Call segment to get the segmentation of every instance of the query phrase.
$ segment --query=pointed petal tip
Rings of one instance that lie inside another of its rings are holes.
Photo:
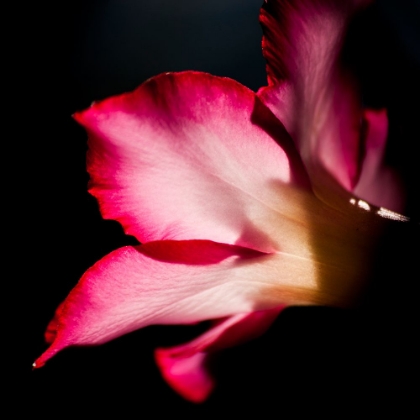
[[[45,355],[43,354],[35,360],[32,364],[32,370],[35,370],[41,368],[45,365],[46,361],[43,356]]]
[[[49,359],[50,359],[64,347],[56,345],[55,344],[54,342],[49,348],[36,359],[32,365],[33,370],[38,369],[43,367]]]

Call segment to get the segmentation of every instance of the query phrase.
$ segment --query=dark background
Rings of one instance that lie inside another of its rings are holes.
[[[412,285],[418,278],[414,262],[419,250],[410,241],[419,237],[414,225],[395,235],[392,247],[381,250],[373,289],[365,306],[354,312],[325,308],[288,308],[262,338],[222,353],[214,366],[219,386],[207,403],[197,406],[181,400],[161,379],[153,360],[153,348],[183,342],[197,335],[204,327],[149,327],[99,347],[64,350],[41,369],[31,372],[31,363],[45,348],[43,332],[57,305],[63,300],[85,270],[108,252],[132,241],[115,221],[102,221],[95,200],[85,192],[88,179],[85,169],[86,134],[72,119],[71,114],[90,105],[92,101],[133,89],[149,77],[166,71],[199,70],[235,79],[254,90],[265,84],[265,70],[260,46],[262,32],[257,21],[261,0],[153,0],[130,0],[65,1],[32,5],[20,22],[25,41],[22,60],[25,77],[20,81],[17,135],[23,137],[24,153],[29,162],[25,185],[19,185],[23,215],[20,222],[19,249],[24,249],[26,257],[18,271],[23,273],[30,303],[24,330],[23,358],[16,369],[24,372],[24,389],[30,388],[26,405],[47,415],[69,411],[102,414],[115,410],[145,419],[167,414],[232,415],[257,410],[280,418],[289,407],[296,413],[308,410],[332,414],[352,409],[385,412],[389,407],[414,407],[415,394],[408,380],[414,376],[417,351],[413,345],[418,318]],[[413,1],[402,2],[388,0],[381,3],[355,30],[349,54],[362,81],[366,104],[389,107],[391,125],[389,160],[406,181],[408,201],[407,213],[418,220],[419,213],[418,166],[415,146],[419,141],[418,79],[420,67],[420,5]],[[17,383],[17,392],[21,393],[22,383]]]

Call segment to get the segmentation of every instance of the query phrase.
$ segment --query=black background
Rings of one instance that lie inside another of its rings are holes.
[[[136,241],[124,235],[117,222],[102,220],[95,201],[86,191],[88,176],[85,170],[86,134],[72,119],[71,114],[88,106],[92,101],[133,89],[149,77],[166,71],[199,70],[235,79],[254,90],[265,84],[265,70],[260,46],[262,32],[257,20],[261,0],[240,0],[69,1],[32,5],[15,29],[26,37],[20,58],[23,74],[18,87],[15,135],[22,140],[22,153],[27,160],[24,184],[18,184],[20,217],[17,249],[24,255],[21,266],[14,269],[23,278],[30,302],[25,317],[23,355],[16,370],[25,372],[24,383],[17,382],[17,394],[29,389],[26,404],[34,411],[59,417],[62,412],[106,414],[115,410],[122,417],[151,418],[169,414],[226,415],[242,414],[254,410],[281,418],[289,408],[296,413],[309,410],[333,415],[355,409],[385,412],[391,407],[415,407],[415,390],[409,382],[415,375],[417,350],[414,346],[417,312],[413,289],[418,277],[414,260],[418,255],[418,241],[415,246],[409,241],[419,237],[414,224],[402,232],[390,232],[392,246],[379,250],[374,286],[365,306],[356,311],[321,308],[288,308],[278,319],[270,330],[260,339],[223,352],[214,365],[219,386],[207,403],[196,405],[184,401],[163,382],[153,361],[153,348],[183,342],[197,335],[204,327],[149,327],[99,347],[68,349],[59,354],[42,369],[31,372],[31,363],[45,348],[43,332],[56,307],[65,297],[86,269],[111,250]],[[382,1],[383,3],[355,28],[349,56],[363,82],[366,104],[390,108],[391,127],[389,160],[405,179],[408,199],[407,213],[419,220],[418,166],[415,146],[419,141],[418,77],[420,73],[420,10],[417,2]]]

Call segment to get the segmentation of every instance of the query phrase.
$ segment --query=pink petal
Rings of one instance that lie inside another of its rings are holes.
[[[274,247],[267,238],[268,234],[258,223],[274,204],[274,185],[296,185],[299,177],[307,177],[290,139],[282,126],[250,90],[231,80],[194,72],[160,75],[146,82],[134,92],[105,100],[76,115],[75,119],[86,127],[89,135],[88,170],[91,176],[90,191],[98,200],[103,217],[119,220],[128,234],[136,236],[141,242],[165,239],[205,239],[244,246],[270,252]]]
[[[207,357],[206,353],[197,352],[188,357],[176,358],[172,358],[171,354],[166,354],[166,351],[156,350],[155,357],[163,377],[172,388],[185,399],[195,403],[200,403],[206,400],[213,390],[215,385],[214,380],[209,373],[205,365]]]
[[[163,377],[173,389],[186,399],[196,403],[204,401],[214,389],[214,380],[208,369],[208,357],[212,352],[236,345],[257,337],[265,332],[276,318],[283,307],[279,307],[271,310],[240,314],[222,320],[209,330],[191,342],[170,348],[156,350],[155,358]]]
[[[403,185],[397,174],[385,165],[385,155],[388,133],[388,119],[386,109],[380,110],[366,110],[364,116],[366,123],[366,134],[364,156],[362,169],[359,181],[353,192],[359,197],[379,207],[383,207],[396,212],[404,212],[404,202]]]
[[[334,242],[335,237],[342,238],[340,231],[349,232],[345,221],[340,217],[337,226],[331,224],[330,229],[324,229],[332,218],[332,213],[319,218],[319,226],[330,249],[321,244],[320,254],[314,254],[304,219],[289,216],[284,219],[280,218],[271,226],[284,243],[282,251],[271,254],[266,254],[246,248],[203,240],[179,241],[157,241],[134,247],[124,247],[107,255],[88,270],[58,309],[48,328],[47,339],[53,344],[35,363],[35,367],[39,367],[63,348],[73,345],[88,345],[99,344],[148,325],[157,324],[188,324],[204,320],[221,318],[237,314],[276,308],[282,305],[309,304],[321,304],[342,305],[359,289],[360,266],[351,261],[354,251],[367,254],[352,233],[343,245]],[[231,339],[237,343],[243,336],[243,329],[234,329],[220,341],[225,345]],[[213,341],[213,332],[198,341],[201,347],[206,342]],[[365,244],[369,239],[361,227],[359,236]]]
[[[337,58],[349,20],[355,13],[371,4],[374,0],[265,0],[260,13],[260,22],[264,30],[263,47],[263,53],[267,63],[267,73],[269,85],[278,85],[281,81],[301,79],[302,83],[310,84],[317,81],[310,77],[324,77],[323,71],[328,71],[335,62],[329,62],[331,58]]]
[[[252,298],[260,288],[259,283],[264,281],[272,267],[261,264],[268,257],[263,254],[239,247],[206,241],[164,241],[135,247],[125,247],[110,253],[88,270],[60,307],[48,330],[48,338],[53,341],[51,346],[36,362],[36,367],[41,366],[56,353],[67,346],[100,344],[132,331],[151,324],[182,324],[223,317],[236,313],[252,311],[257,303]]]
[[[326,170],[346,189],[351,191],[357,183],[360,172],[360,158],[362,143],[361,130],[362,110],[357,84],[341,65],[340,56],[349,22],[356,12],[367,5],[370,1],[345,0],[341,1],[319,0],[268,0],[262,7],[260,18],[264,31],[263,50],[267,65],[269,87],[260,90],[259,95],[264,102],[283,123],[294,139],[316,189],[323,188],[325,183],[322,172]]]

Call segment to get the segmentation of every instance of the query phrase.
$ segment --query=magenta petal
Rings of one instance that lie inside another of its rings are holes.
[[[269,85],[278,85],[281,81],[294,80],[300,80],[303,88],[310,84],[318,82],[317,78],[323,78],[333,65],[342,45],[349,20],[355,13],[371,4],[373,0],[265,0],[260,13],[260,22],[263,26],[264,35],[262,44],[264,56],[267,62],[267,73]]]
[[[363,159],[363,164],[359,181],[353,192],[359,197],[379,207],[383,207],[396,212],[404,212],[404,194],[403,185],[396,172],[385,165],[385,155],[388,133],[388,119],[386,109],[380,110],[367,110],[363,113],[366,124],[366,130],[365,147]]]
[[[102,215],[119,221],[127,233],[135,236],[142,242],[166,239],[204,239],[245,246],[263,251],[272,251],[264,237],[270,232],[260,232],[254,222],[262,207],[273,208],[273,185],[293,183],[290,158],[283,149],[261,126],[260,113],[265,119],[269,113],[272,121],[276,121],[268,109],[262,105],[254,93],[232,80],[194,72],[162,75],[149,80],[132,93],[111,98],[95,104],[85,111],[75,115],[76,120],[86,127],[89,135],[88,170],[91,177],[90,192],[98,199]],[[278,127],[275,132],[282,137],[288,135],[277,121]]]
[[[165,349],[156,349],[155,358],[163,377],[173,389],[185,398],[194,402],[202,402],[208,397],[214,387],[214,380],[208,369],[208,357],[210,353],[216,351],[242,343],[263,334],[276,318],[283,307],[279,307],[271,310],[240,314],[230,317],[219,322],[208,331],[189,343]]]
[[[132,331],[151,324],[181,324],[222,317],[237,313],[253,310],[255,303],[251,297],[256,287],[254,280],[267,275],[257,274],[259,264],[251,263],[262,259],[264,254],[234,246],[205,241],[190,241],[180,242],[169,241],[160,243],[151,243],[136,247],[125,247],[110,253],[88,270],[58,309],[55,317],[48,327],[47,339],[53,340],[50,348],[36,361],[36,367],[41,366],[56,353],[65,347],[72,345],[87,345],[100,344]]]
[[[199,403],[205,401],[213,390],[215,385],[214,380],[207,370],[205,366],[207,355],[204,353],[198,352],[186,357],[173,357],[172,354],[165,349],[158,349],[155,353],[156,362],[161,371],[163,377],[170,386],[179,394],[184,398],[192,402]]]
[[[261,10],[260,20],[264,29],[263,50],[267,65],[269,87],[260,90],[259,95],[264,102],[283,123],[294,139],[316,189],[324,188],[325,182],[322,173],[326,170],[344,188],[351,191],[357,183],[360,172],[360,157],[362,145],[362,109],[357,86],[352,78],[341,65],[340,55],[348,26],[354,14],[371,2],[369,1],[345,0],[341,1],[321,0],[267,0]]]

